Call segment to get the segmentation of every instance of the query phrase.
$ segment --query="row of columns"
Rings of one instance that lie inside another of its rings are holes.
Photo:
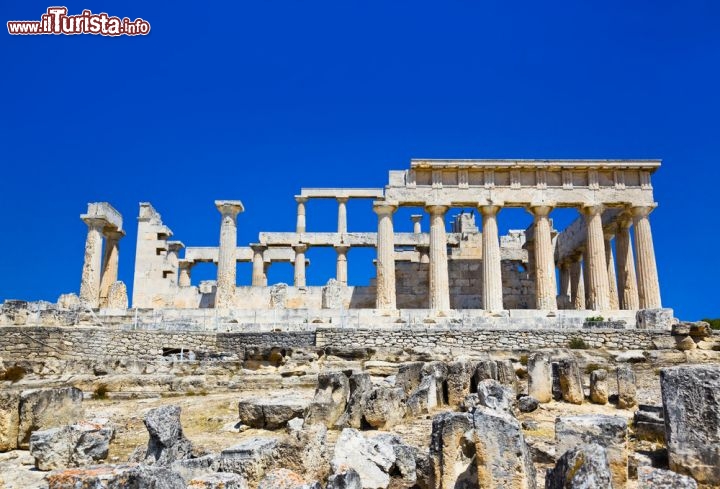
[[[82,217],[88,228],[85,246],[85,252],[79,296],[83,303],[92,308],[102,307],[106,305],[111,285],[118,279],[119,251],[119,240],[125,236],[125,232],[114,227],[109,227],[107,220],[90,217]],[[103,238],[105,242],[105,251],[103,254]]]
[[[653,207],[635,207],[630,210],[634,227],[637,252],[637,282],[635,278],[635,268],[629,234],[630,219],[621,219],[617,230],[618,272],[616,277],[614,260],[609,240],[613,237],[604,233],[602,223],[603,206],[595,205],[582,208],[587,230],[587,240],[584,255],[584,269],[579,259],[561,265],[560,295],[578,309],[584,308],[602,311],[620,309],[661,308],[659,288],[652,238],[648,216]],[[534,240],[532,261],[535,267],[536,289],[536,310],[558,310],[558,292],[550,218],[551,206],[539,205],[528,208],[534,217]],[[429,284],[429,308],[446,312],[450,307],[445,216],[449,206],[432,204],[425,207],[430,217]],[[497,215],[501,207],[497,205],[482,205],[478,207],[482,217],[482,272],[483,288],[482,297],[484,309],[494,312],[503,309],[501,262],[497,220]],[[393,202],[376,201],[373,208],[378,217],[377,262],[377,309],[391,310],[396,309],[393,214],[398,206]],[[413,215],[414,231],[419,232],[421,216]]]
[[[306,232],[306,204],[309,198],[298,194],[295,198],[297,205],[296,233],[300,234]],[[336,197],[338,204],[338,212],[337,233],[342,234],[347,233],[347,203],[349,199],[348,197]]]

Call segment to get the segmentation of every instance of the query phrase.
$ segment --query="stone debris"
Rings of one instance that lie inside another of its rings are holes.
[[[583,382],[582,375],[577,361],[573,358],[566,358],[558,361],[558,376],[563,400],[573,404],[582,404],[584,399]]]
[[[678,474],[672,471],[643,466],[638,468],[638,489],[697,489],[698,486],[696,481],[690,477]]]
[[[592,403],[603,405],[607,404],[609,397],[608,385],[607,380],[608,374],[606,370],[602,369],[592,370],[590,374],[590,399]]]
[[[635,435],[638,439],[657,442],[664,442],[665,438],[665,426],[662,406],[653,406],[644,404],[640,404],[634,414],[633,421],[633,426]]]
[[[121,464],[119,465],[102,465],[92,466],[80,469],[67,469],[50,473],[47,478],[48,489],[63,489],[94,488],[121,489],[129,488],[148,489],[186,489],[186,485],[181,476],[164,467],[159,467],[134,464]]]
[[[518,408],[520,412],[524,413],[528,413],[533,412],[538,409],[539,405],[539,401],[531,396],[521,396],[518,400]]]
[[[320,483],[316,482],[308,483],[298,474],[290,470],[283,468],[271,470],[257,485],[257,489],[321,489]]]
[[[406,413],[403,390],[399,388],[375,387],[369,393],[364,400],[363,409],[363,415],[366,422],[372,427],[378,429],[389,429],[401,422]]]
[[[330,476],[327,484],[326,489],[363,489],[361,478],[357,471],[351,468],[347,468]]]
[[[19,418],[17,447],[23,449],[28,449],[30,438],[32,432],[77,422],[83,418],[83,410],[82,403],[83,395],[81,390],[73,387],[50,388],[34,389],[21,392],[19,399]]]
[[[230,473],[213,473],[199,476],[190,480],[187,486],[187,489],[248,489],[248,486],[245,480],[239,475]]]
[[[625,487],[628,477],[627,426],[626,420],[618,416],[598,415],[561,416],[555,420],[555,440],[557,453],[562,453],[584,444],[597,444],[606,450],[614,487]]]
[[[83,422],[83,423],[33,432],[30,438],[30,453],[34,457],[36,469],[46,471],[70,467],[77,467],[94,464],[107,458],[109,450],[109,445],[114,436],[114,428],[91,422]]]
[[[255,428],[273,430],[281,428],[285,426],[289,420],[298,417],[302,417],[309,403],[305,400],[285,396],[281,398],[242,400],[238,403],[239,419],[242,424]]]
[[[148,447],[142,457],[143,464],[162,466],[169,466],[176,461],[192,457],[192,443],[184,436],[180,420],[181,407],[174,405],[153,408],[147,412],[144,418],[144,423],[149,435]]]
[[[552,378],[553,378],[551,366],[548,356],[544,353],[535,353],[529,356],[527,364],[528,374],[528,395],[536,399],[541,403],[546,403],[552,401]]]
[[[595,444],[583,444],[567,451],[559,458],[554,468],[547,471],[545,481],[545,489],[612,489],[616,487],[626,487],[613,485],[608,459],[606,451],[602,446]]]
[[[720,367],[707,365],[690,365],[675,367],[663,368],[660,375],[665,427],[665,438],[668,451],[670,469],[678,473],[691,476],[699,483],[709,485],[720,485]]]
[[[487,379],[479,382],[477,388],[478,404],[491,409],[511,413],[515,400],[515,396],[512,390],[508,387],[501,384],[496,380]]]
[[[620,409],[628,409],[633,407],[637,404],[636,393],[636,378],[631,366],[622,364],[617,367],[616,371],[618,394],[618,398],[617,407]]]
[[[306,423],[311,424],[319,423],[324,425],[329,428],[333,427],[343,414],[347,405],[350,394],[350,386],[348,377],[342,372],[338,371],[321,372],[318,376],[317,386],[313,400],[309,405],[305,413],[305,419]]]

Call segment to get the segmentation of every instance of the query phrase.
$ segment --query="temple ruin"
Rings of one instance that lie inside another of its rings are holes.
[[[656,206],[650,177],[660,166],[660,160],[441,160],[413,159],[408,170],[391,171],[385,188],[303,188],[297,196],[297,220],[294,232],[261,232],[256,242],[238,247],[237,226],[244,208],[240,200],[216,200],[221,219],[219,247],[193,247],[172,239],[173,233],[150,203],[140,203],[132,308],[189,311],[215,308],[217,314],[246,323],[251,310],[254,323],[262,320],[264,311],[293,311],[315,316],[316,322],[331,322],[337,311],[360,310],[357,317],[386,318],[501,318],[553,318],[569,326],[597,315],[635,325],[638,311],[662,309],[649,215]],[[116,284],[120,299],[110,300],[110,289],[117,279],[118,241],[124,234],[121,215],[107,203],[93,203],[81,217],[88,225],[80,298],[90,307],[110,310],[126,308],[122,284]],[[332,247],[336,252],[336,278],[323,287],[306,285],[307,250],[313,247]],[[367,285],[348,284],[348,251],[354,247],[376,248],[376,277]],[[314,232],[305,228],[308,203],[316,198],[337,200],[337,232]],[[348,232],[347,202],[351,199],[372,199],[378,229],[366,232]],[[505,236],[498,236],[498,219],[503,208],[523,208],[533,215],[533,224],[525,230],[512,230]],[[294,284],[268,284],[267,269],[280,261],[294,265]],[[393,215],[399,207],[417,208],[411,233],[394,233]],[[577,209],[581,216],[564,230],[554,230],[551,211],[560,207]],[[205,262],[217,264],[217,280],[192,283],[192,267]],[[236,262],[252,262],[251,286],[237,286]],[[477,210],[458,214],[446,230],[446,214],[454,208]],[[422,211],[430,216],[430,230],[421,229]]]

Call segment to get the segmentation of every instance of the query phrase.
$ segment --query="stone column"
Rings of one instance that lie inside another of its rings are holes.
[[[376,308],[379,310],[396,310],[395,256],[393,220],[393,214],[397,209],[397,205],[392,204],[384,201],[374,201],[373,210],[378,216],[377,250],[376,271]]]
[[[572,256],[572,261],[570,266],[571,288],[571,308],[577,310],[584,310],[586,301],[585,302],[584,274],[582,263],[582,253]]]
[[[105,249],[102,268],[102,272],[100,286],[100,306],[106,306],[110,288],[117,280],[118,276],[119,254],[119,240],[125,236],[125,232],[112,229],[104,231],[105,241]]]
[[[655,206],[642,206],[631,208],[633,218],[635,242],[636,261],[639,303],[639,307],[643,309],[662,308],[661,301],[653,241],[649,219],[649,215]]]
[[[85,247],[85,253],[80,290],[80,299],[86,305],[91,308],[99,308],[102,257],[102,242],[103,238],[102,234],[103,228],[106,224],[104,220],[82,217],[88,228]]]
[[[341,234],[347,233],[347,211],[346,204],[349,198],[345,197],[337,197],[338,207],[338,233]]]
[[[263,286],[268,286],[268,275],[269,269],[272,263],[272,261],[267,261],[269,262],[264,263],[263,270]]]
[[[447,259],[447,243],[445,223],[445,214],[449,206],[441,205],[427,205],[426,210],[430,215],[430,251],[429,256],[430,260],[429,285],[429,308],[436,311],[450,311],[450,306],[448,266]]]
[[[623,214],[619,217],[616,238],[617,266],[618,292],[620,308],[626,310],[634,310],[639,309],[639,298],[637,284],[635,265],[631,240],[630,239],[630,227],[632,223],[631,216]]]
[[[267,245],[257,244],[251,244],[250,246],[253,251],[251,286],[264,286],[266,281],[265,272],[264,253],[267,249]]]
[[[194,265],[193,261],[181,260],[178,263],[179,270],[178,285],[181,287],[191,287],[191,270]]]
[[[215,201],[215,205],[222,215],[221,220],[220,241],[218,255],[217,284],[217,289],[215,303],[215,308],[228,308],[232,306],[234,298],[236,283],[236,272],[237,262],[236,258],[237,236],[237,228],[236,219],[238,214],[245,209],[240,201]]]
[[[567,260],[560,263],[559,267],[560,271],[560,291],[558,297],[558,307],[561,309],[571,309],[571,299],[572,295],[571,280],[571,269],[572,265]]]
[[[347,285],[348,281],[348,276],[347,253],[350,247],[348,246],[334,246],[337,254],[336,269],[336,280],[343,285]]]
[[[483,306],[485,310],[494,312],[503,310],[503,292],[501,270],[501,259],[497,221],[497,215],[501,206],[491,205],[480,206],[480,211],[482,214],[482,252]]]
[[[587,230],[586,255],[586,262],[588,281],[585,285],[589,290],[587,308],[597,311],[606,311],[611,309],[610,300],[610,291],[605,254],[605,242],[602,225],[602,213],[604,209],[601,205],[591,205],[583,208]]]
[[[421,223],[423,216],[422,214],[414,214],[410,216],[413,223],[413,232],[416,234],[421,234],[422,232]]]
[[[292,246],[295,252],[294,269],[294,287],[306,287],[306,262],[305,253],[309,247],[305,244],[299,244]]]
[[[609,289],[609,301],[611,310],[619,310],[619,303],[618,291],[615,267],[614,255],[611,241],[615,233],[604,233],[605,251],[605,256],[606,260]]]
[[[305,204],[308,200],[307,197],[299,196],[294,196],[297,203],[297,210],[296,233],[306,233],[306,209]]]
[[[554,253],[551,234],[551,227],[549,215],[553,207],[543,205],[530,207],[534,217],[534,222],[535,226],[534,235],[536,291],[536,308],[540,310],[557,310],[557,290],[554,259]]]

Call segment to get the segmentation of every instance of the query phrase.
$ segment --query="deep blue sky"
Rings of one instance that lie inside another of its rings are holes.
[[[255,241],[259,230],[294,230],[295,195],[302,186],[383,186],[389,169],[405,169],[411,157],[464,158],[663,158],[663,166],[653,179],[659,208],[651,216],[664,303],[686,319],[720,315],[717,254],[720,229],[717,183],[720,149],[720,4],[716,1],[557,2],[515,1],[274,1],[193,3],[180,1],[66,2],[71,15],[86,9],[150,21],[150,36],[107,38],[96,36],[9,36],[3,27],[7,20],[37,20],[51,4],[30,0],[4,0],[1,5],[0,75],[0,297],[55,300],[60,293],[79,289],[86,226],[77,218],[90,201],[107,200],[124,214],[128,235],[121,245],[121,279],[131,285],[139,201],[151,201],[178,238],[189,245],[216,245],[220,218],[212,203],[217,198],[242,199],[247,211],[239,217],[239,244]],[[333,230],[336,222],[336,204],[311,203],[308,210],[308,230]],[[309,283],[321,284],[334,273],[334,251],[310,253]],[[367,202],[350,205],[350,230],[375,230],[376,221]],[[350,281],[366,283],[373,254],[351,251]],[[500,214],[501,229],[525,227],[531,218],[521,210],[507,210]],[[289,280],[290,266],[271,268],[271,281]],[[397,217],[396,229],[410,230],[409,211]],[[250,268],[240,265],[239,283],[249,283]],[[198,268],[197,277],[213,277],[212,268]],[[556,223],[565,224],[572,216],[557,214]]]

